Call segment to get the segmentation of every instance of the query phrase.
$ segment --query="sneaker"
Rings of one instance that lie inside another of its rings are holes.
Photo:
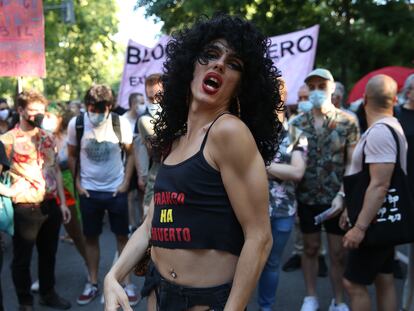
[[[39,291],[39,280],[37,280],[33,283],[32,283],[31,287],[31,291],[34,293],[38,293]]]
[[[306,296],[304,299],[302,306],[300,310],[301,311],[315,311],[319,310],[319,305],[317,297],[313,296]]]
[[[72,308],[70,302],[65,299],[61,297],[53,290],[44,295],[40,295],[39,302],[40,305],[43,305],[56,309],[64,310]]]
[[[327,277],[328,273],[328,268],[325,261],[325,256],[321,255],[318,258],[319,268],[318,273],[318,277]]]
[[[77,303],[80,305],[85,305],[89,303],[98,296],[98,290],[97,286],[87,282],[84,289],[83,293],[81,294],[77,300]]]
[[[138,296],[136,293],[136,286],[133,284],[131,283],[125,286],[124,285],[124,289],[128,297],[129,303],[129,304],[131,307],[135,306],[138,302]]]
[[[349,311],[349,307],[344,303],[335,304],[335,299],[332,299],[331,303],[329,307],[328,311]]]
[[[294,254],[288,259],[282,267],[282,270],[286,272],[291,272],[297,270],[301,268],[301,256],[298,254]]]

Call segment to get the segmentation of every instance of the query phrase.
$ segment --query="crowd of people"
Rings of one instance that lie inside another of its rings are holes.
[[[244,310],[257,286],[257,303],[261,311],[274,310],[283,253],[293,230],[294,234],[294,251],[284,270],[300,265],[302,269],[306,291],[301,311],[318,311],[317,275],[326,275],[325,256],[329,259],[329,274],[333,292],[329,311],[369,311],[372,305],[367,286],[375,284],[377,311],[410,310],[414,292],[414,246],[409,249],[409,266],[401,305],[397,300],[393,275],[395,245],[367,247],[364,240],[387,195],[396,167],[401,169],[413,185],[414,167],[410,161],[414,151],[414,75],[408,76],[399,101],[397,83],[390,77],[378,74],[369,80],[361,106],[353,112],[345,104],[345,88],[327,69],[317,68],[306,76],[298,93],[298,104],[284,108],[287,91],[282,76],[266,53],[267,39],[250,23],[240,18],[218,15],[210,19],[201,19],[191,27],[175,34],[168,44],[164,73],[147,76],[144,93],[130,93],[127,111],[116,106],[114,92],[105,84],[94,84],[86,92],[82,101],[50,104],[40,92],[27,89],[16,96],[14,111],[0,98],[0,170],[11,177],[11,187],[0,186],[0,195],[12,198],[14,210],[12,277],[21,311],[33,310],[33,292],[39,292],[39,303],[57,309],[70,309],[72,304],[55,291],[55,269],[61,223],[68,235],[60,238],[73,241],[85,265],[85,284],[76,304],[86,305],[96,298],[102,287],[105,295],[105,311],[131,310],[143,297],[147,297],[148,310],[176,311],[187,310]],[[115,239],[119,257],[100,285],[98,279],[100,255],[99,241],[105,215]],[[362,206],[354,220],[348,212],[347,203],[351,199],[346,186],[347,180],[364,171],[370,178],[366,189],[360,189]],[[149,249],[151,258],[147,266],[144,285],[140,292],[131,282],[130,274]],[[38,280],[31,280],[30,267],[34,245],[38,253]],[[322,242],[321,233],[326,233],[327,246]]]

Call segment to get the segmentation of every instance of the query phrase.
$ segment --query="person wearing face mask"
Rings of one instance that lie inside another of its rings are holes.
[[[286,272],[292,272],[301,268],[301,259],[303,251],[303,241],[302,234],[299,227],[299,220],[297,216],[295,220],[294,233],[294,245],[291,257],[283,264],[282,270]],[[299,88],[298,95],[297,110],[299,114],[304,113],[311,111],[313,106],[309,99],[309,90],[308,85],[304,84]],[[318,277],[326,277],[328,268],[327,267],[325,259],[326,251],[324,244],[322,244],[318,260],[319,265],[318,272]],[[294,115],[290,117],[289,124],[294,118],[298,115]],[[294,129],[290,126],[290,133],[294,135],[293,131]]]
[[[0,134],[3,134],[9,130],[10,126],[9,120],[10,116],[10,109],[8,105],[7,100],[4,98],[0,98]]]
[[[305,84],[301,86],[298,92],[298,98],[297,109],[299,113],[305,113],[311,110],[312,108],[312,104],[309,100],[309,90],[306,84]]]
[[[344,197],[342,181],[344,174],[349,171],[354,148],[359,138],[359,131],[356,119],[334,106],[331,100],[335,87],[333,76],[328,70],[319,68],[309,73],[305,80],[310,92],[309,100],[312,104],[312,110],[298,116],[290,122],[294,129],[294,133],[305,135],[308,140],[308,160],[304,176],[297,188],[298,212],[301,230],[303,234],[304,246],[302,257],[302,265],[307,293],[300,311],[316,311],[319,307],[316,289],[316,283],[318,268],[318,256],[321,243],[321,230],[323,225],[327,234],[328,247],[331,266],[329,271],[334,292],[334,297],[328,311],[345,311],[350,310],[344,302],[342,279],[345,253],[342,244],[342,237],[345,233],[339,226],[339,220],[340,214],[344,207]],[[315,216],[329,209],[333,209],[334,213],[332,218],[324,221],[322,225],[315,225]]]
[[[76,190],[79,195],[80,207],[82,217],[83,231],[85,238],[89,277],[82,293],[77,300],[78,305],[86,305],[98,296],[98,274],[100,250],[99,245],[99,237],[102,231],[102,222],[104,214],[108,213],[111,230],[114,234],[116,239],[118,252],[121,253],[128,239],[128,210],[127,195],[134,165],[132,149],[132,133],[130,124],[126,118],[110,112],[115,100],[112,90],[106,85],[97,84],[92,86],[85,94],[84,101],[86,108],[86,113],[71,120],[68,126],[68,164],[75,182]],[[124,289],[131,305],[135,305],[138,301],[133,285],[129,281],[129,277],[125,277]],[[126,156],[126,165],[123,161],[123,152]],[[78,132],[81,127],[82,132]]]
[[[10,168],[11,184],[11,197],[14,208],[14,220],[15,234],[13,238],[13,259],[11,264],[13,280],[15,286],[19,304],[19,310],[24,311],[33,310],[33,297],[30,291],[30,263],[34,245],[36,244],[39,257],[39,284],[40,304],[59,309],[70,309],[71,303],[57,295],[54,289],[55,281],[54,274],[59,230],[63,219],[64,224],[70,221],[71,214],[66,204],[61,173],[57,159],[55,139],[51,134],[41,128],[47,102],[43,95],[35,91],[24,91],[17,96],[16,106],[20,117],[19,123],[12,129],[0,137],[5,147],[6,153],[11,163]],[[56,199],[57,195],[60,200],[60,206],[58,206]]]
[[[145,216],[149,207],[153,193],[153,189],[160,162],[160,155],[154,152],[151,143],[155,136],[154,125],[155,120],[158,118],[158,113],[162,111],[157,99],[157,98],[163,89],[161,82],[161,74],[152,74],[146,78],[145,85],[145,89],[147,100],[147,107],[146,111],[138,120],[138,129],[142,143],[145,145],[149,161],[144,161],[138,166],[138,184],[140,189],[144,189],[143,207]]]
[[[139,180],[137,172],[140,173],[140,167],[144,165],[148,165],[148,155],[145,147],[142,143],[138,128],[138,118],[148,112],[146,110],[146,106],[143,94],[139,93],[131,93],[128,99],[129,109],[123,116],[127,118],[130,123],[133,136],[134,159],[137,170],[134,170],[130,183],[130,187],[128,193],[128,204],[129,216],[130,232],[132,233],[137,227],[139,222],[136,211],[139,210],[139,217],[143,217],[142,201],[144,187],[139,188]]]

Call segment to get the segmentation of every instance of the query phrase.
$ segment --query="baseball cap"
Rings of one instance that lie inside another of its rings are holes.
[[[311,77],[316,76],[320,77],[326,80],[328,80],[334,82],[334,79],[332,75],[329,70],[321,68],[317,68],[310,72],[305,79],[305,83]]]

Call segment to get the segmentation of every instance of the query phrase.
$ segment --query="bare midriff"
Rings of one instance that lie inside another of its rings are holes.
[[[184,286],[204,288],[217,286],[232,282],[235,273],[238,257],[228,252],[218,250],[206,249],[171,249],[156,247],[152,247],[152,259],[163,278],[173,283]]]

